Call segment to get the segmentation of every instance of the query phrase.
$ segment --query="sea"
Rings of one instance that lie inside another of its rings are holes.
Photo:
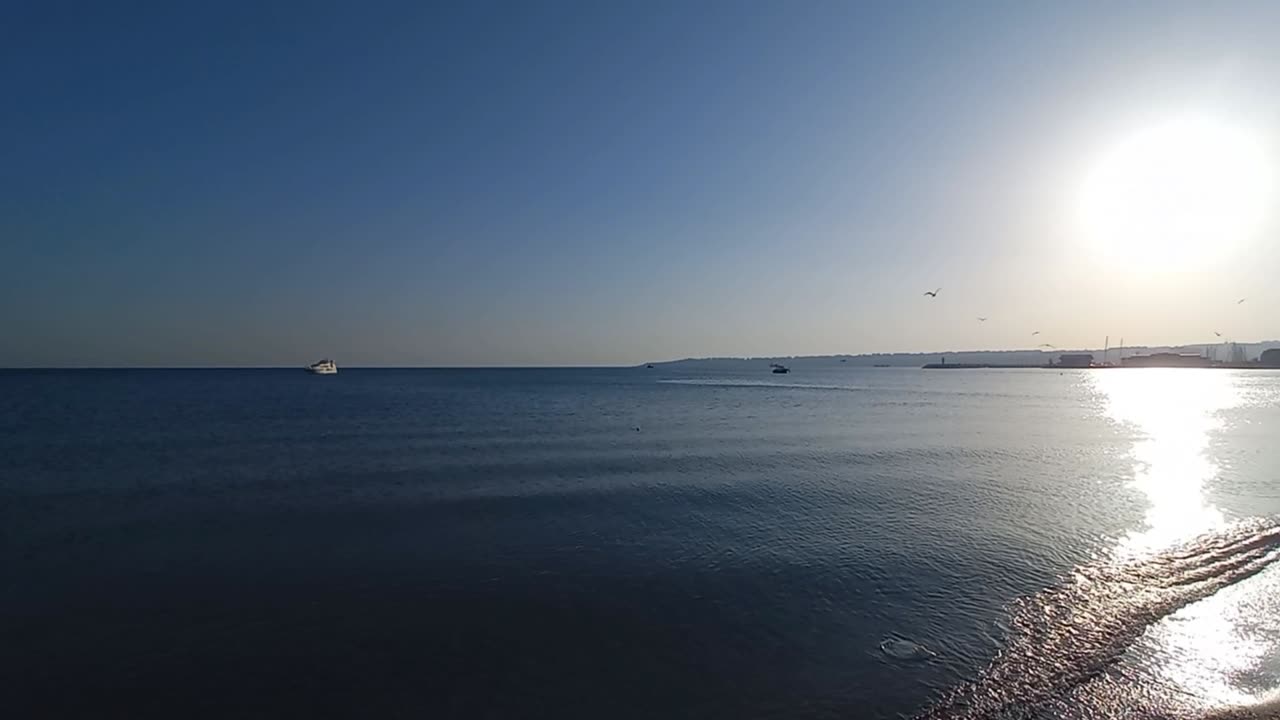
[[[1185,369],[983,370],[829,367],[774,374],[760,369],[344,369],[333,377],[293,369],[0,371],[0,716],[18,718],[1197,718],[1274,703],[1280,686],[1280,387],[1280,372]]]

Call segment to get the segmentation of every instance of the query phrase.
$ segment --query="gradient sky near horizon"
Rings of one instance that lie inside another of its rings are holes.
[[[1242,215],[1231,197],[1249,195],[1251,222],[1205,227],[1169,260],[1157,235],[1130,244],[1081,221],[1081,199],[1107,158],[1123,155],[1121,179],[1165,173],[1145,160],[1206,136],[1204,156],[1219,157],[1215,137],[1240,139],[1254,165],[1215,167],[1209,181],[1274,170],[1280,155],[1280,3],[796,3],[742,2],[420,3],[17,3],[0,22],[0,365],[301,365],[327,355],[346,365],[495,365],[626,364],[681,357],[803,354],[1102,346],[1104,336],[1144,344],[1280,338],[1280,209],[1274,182],[1235,188],[1211,211]],[[1187,119],[1218,134],[1178,134],[1139,153],[1133,139]]]

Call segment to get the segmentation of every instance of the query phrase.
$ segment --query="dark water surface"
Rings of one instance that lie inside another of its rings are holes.
[[[7,717],[733,718],[1046,717],[1192,717],[1207,709],[1266,701],[1280,685],[1280,529],[1280,373],[1187,370],[963,371],[832,368],[790,374],[679,374],[664,370],[345,370],[331,378],[291,370],[0,372],[0,704]]]

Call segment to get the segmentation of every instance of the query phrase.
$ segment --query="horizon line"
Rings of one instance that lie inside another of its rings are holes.
[[[628,369],[653,364],[669,364],[685,362],[701,362],[722,360],[741,361],[780,359],[798,360],[836,358],[871,358],[889,356],[926,356],[956,354],[1033,353],[1046,355],[1081,352],[1097,353],[1132,349],[1209,347],[1228,344],[1247,345],[1280,344],[1280,338],[1255,341],[1227,341],[1177,344],[1173,345],[1139,345],[1129,344],[1105,348],[1069,348],[957,349],[922,351],[887,351],[798,355],[751,355],[691,356],[662,360],[652,360],[623,364],[545,364],[527,365],[509,364],[437,365],[419,365],[379,364],[342,366],[349,370],[371,369],[394,370],[468,370],[573,369]],[[63,365],[0,365],[0,371],[117,370],[282,370],[291,369],[306,370],[308,365],[260,365],[256,364],[234,365],[114,365],[67,364]]]

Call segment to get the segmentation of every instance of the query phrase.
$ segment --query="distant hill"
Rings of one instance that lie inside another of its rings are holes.
[[[947,363],[1027,365],[1047,364],[1065,353],[1092,353],[1100,363],[1103,359],[1103,349],[1064,349],[1050,351],[1024,350],[943,351],[926,353],[881,353],[849,355],[693,358],[645,363],[664,368],[698,370],[739,370],[766,366],[774,362],[783,363],[797,370],[809,367],[825,367],[836,366],[869,367],[880,365],[895,367],[919,367],[927,363],[936,363],[945,357]],[[1170,352],[1208,354],[1224,361],[1229,359],[1230,346],[1226,344],[1196,344],[1177,346],[1124,346],[1123,357],[1158,352]],[[1265,349],[1280,348],[1280,339],[1253,343],[1239,343],[1249,360],[1257,359]],[[1118,362],[1122,352],[1113,347],[1108,354],[1111,362]]]

